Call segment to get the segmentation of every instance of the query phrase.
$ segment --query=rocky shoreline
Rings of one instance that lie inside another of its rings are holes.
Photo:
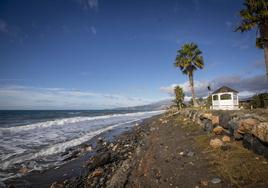
[[[68,176],[58,179],[47,186],[51,188],[74,188],[105,187],[113,188],[128,187],[172,187],[176,188],[181,187],[189,188],[214,187],[268,187],[268,175],[267,160],[246,149],[230,135],[226,135],[225,129],[218,130],[218,133],[215,128],[219,128],[217,124],[220,119],[216,114],[208,115],[208,111],[195,111],[189,109],[177,112],[170,112],[144,120],[143,122],[113,139],[109,140],[102,136],[97,138],[96,144],[91,146],[91,148],[85,147],[86,154],[82,163],[82,169],[79,176]],[[214,147],[211,141],[216,140],[214,145],[218,145],[217,140],[223,143],[218,147]],[[71,168],[66,168],[63,173],[72,174]],[[39,187],[30,185],[27,187]],[[217,118],[210,118],[213,116]]]
[[[85,163],[84,166],[86,169],[81,176],[68,179],[59,182],[55,182],[50,186],[51,188],[70,187],[124,187],[126,181],[127,181],[131,166],[134,166],[135,160],[131,158],[135,153],[133,152],[138,152],[138,147],[143,144],[143,138],[148,134],[150,130],[150,126],[148,126],[154,119],[158,119],[158,116],[146,120],[140,125],[133,128],[129,131],[121,135],[116,139],[111,142],[105,140],[101,137],[98,138],[97,144],[94,148],[95,155],[91,156]]]

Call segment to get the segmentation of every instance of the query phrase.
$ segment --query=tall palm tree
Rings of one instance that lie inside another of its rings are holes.
[[[197,107],[198,105],[195,99],[194,82],[193,75],[194,71],[198,69],[202,69],[204,66],[203,58],[201,54],[202,54],[197,45],[193,43],[187,43],[183,45],[181,49],[177,51],[177,54],[174,65],[179,68],[182,72],[184,74],[188,75],[189,79],[190,86],[192,93],[192,97],[194,106]]]
[[[240,26],[235,30],[237,31],[244,32],[250,30],[257,27],[257,31],[256,46],[260,48],[264,49],[265,58],[266,70],[266,77],[268,80],[268,1],[266,0],[245,0],[244,4],[245,8],[240,11],[240,15],[242,19]]]

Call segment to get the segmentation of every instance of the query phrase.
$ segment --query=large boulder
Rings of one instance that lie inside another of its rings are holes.
[[[211,114],[213,113],[204,113],[200,115],[200,118],[203,119],[207,119],[211,120],[213,115]]]
[[[231,117],[229,113],[223,113],[219,115],[219,122],[220,126],[221,126],[226,129],[229,129],[229,122],[231,119]]]
[[[213,115],[211,119],[213,125],[219,125],[219,116],[217,116]]]
[[[263,142],[268,143],[268,122],[262,122],[252,128],[252,131],[251,131],[254,136],[255,136]]]
[[[245,134],[243,138],[243,146],[248,149],[251,150],[260,155],[262,155],[266,158],[268,159],[268,145],[260,141],[259,139],[255,137],[250,134]]]
[[[244,119],[239,121],[238,130],[237,128],[238,133],[244,134],[249,133],[251,133],[252,129],[256,126],[257,126],[258,122],[258,120],[251,118],[247,118],[249,119]]]
[[[215,135],[219,135],[224,131],[223,127],[219,126],[218,126],[213,129],[213,133],[217,134]]]
[[[220,148],[223,144],[223,143],[220,139],[216,138],[214,140],[213,138],[210,142],[210,146],[214,149]]]
[[[214,115],[211,113],[204,113],[199,116],[201,120],[202,120],[206,119],[211,120],[212,125],[219,125],[219,116]]]
[[[207,119],[204,119],[202,122],[202,126],[204,131],[209,132],[211,132],[213,130],[213,126],[211,121]]]

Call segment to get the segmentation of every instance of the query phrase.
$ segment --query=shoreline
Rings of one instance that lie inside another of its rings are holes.
[[[40,171],[32,171],[22,176],[8,179],[3,182],[6,186],[13,186],[17,188],[31,187],[32,188],[45,188],[50,186],[53,182],[58,181],[63,181],[67,179],[77,178],[78,177],[88,173],[88,171],[85,165],[89,159],[97,154],[100,147],[103,147],[102,143],[112,143],[124,136],[124,134],[131,134],[133,130],[138,126],[143,126],[144,121],[150,121],[150,119],[161,115],[155,115],[155,116],[142,120],[138,120],[130,124],[126,124],[126,126],[116,128],[116,129],[109,130],[97,135],[88,141],[74,148],[70,148],[69,150],[73,150],[73,154],[70,155],[64,164]],[[90,151],[82,151],[80,150],[87,150],[88,147],[90,147]],[[68,154],[68,151],[64,152]],[[79,153],[76,152],[81,151]]]
[[[142,120],[142,123],[127,130],[121,134],[116,136],[111,140],[95,138],[96,144],[93,148],[94,155],[88,155],[83,159],[80,157],[69,162],[68,165],[63,165],[61,170],[54,170],[59,173],[60,178],[55,178],[52,171],[47,171],[46,175],[30,176],[38,183],[30,187],[38,187],[61,188],[65,187],[72,188],[106,187],[111,188],[124,187],[128,188],[133,187],[170,187],[199,188],[206,187],[210,188],[253,187],[268,187],[268,161],[262,156],[258,155],[243,147],[242,143],[232,138],[224,142],[222,146],[216,148],[212,147],[210,141],[216,139],[222,139],[228,135],[224,134],[216,134],[204,131],[203,127],[179,113],[170,114],[166,113]],[[74,177],[72,169],[81,169],[83,168],[79,175]],[[44,183],[49,177],[54,177],[48,182]],[[81,163],[75,163],[80,160]]]

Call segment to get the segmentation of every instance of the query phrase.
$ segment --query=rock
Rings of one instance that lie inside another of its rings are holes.
[[[225,135],[225,136],[222,137],[222,141],[225,142],[230,142],[231,140],[231,138],[230,137]]]
[[[101,168],[97,168],[96,170],[92,172],[91,176],[94,177],[98,177],[102,176],[103,172],[103,169]]]
[[[187,153],[187,156],[190,157],[194,156],[194,152],[191,151]]]
[[[234,132],[233,135],[235,139],[235,140],[239,140],[243,139],[243,135],[237,132]]]
[[[240,120],[237,131],[242,134],[249,133],[252,131],[253,127],[257,125],[258,123],[259,122],[255,119],[250,118],[248,119]]]
[[[206,180],[200,180],[200,184],[203,186],[208,186],[208,181]]]
[[[68,161],[78,157],[78,156],[80,152],[78,151],[74,151],[74,152],[69,155],[71,156],[67,156],[64,160],[63,158],[63,161]]]
[[[229,113],[223,113],[219,115],[219,125],[226,129],[229,129],[229,124],[228,124],[231,119],[231,117]]]
[[[211,118],[212,124],[215,125],[219,125],[219,116],[214,116],[214,114]]]
[[[203,113],[205,114],[201,114],[200,118],[203,119],[207,119],[212,120],[212,116],[214,116],[210,113]]]
[[[260,155],[262,155],[266,158],[268,159],[268,146],[260,141],[260,140],[250,134],[246,134],[245,136],[244,134],[243,142],[243,146],[248,149],[251,150],[256,153]]]
[[[84,146],[84,147],[80,149],[80,152],[84,153],[85,152],[91,152],[92,151],[92,147],[90,146]]]
[[[225,144],[221,146],[221,150],[226,151],[232,148],[231,147],[229,144]]]
[[[50,187],[51,188],[61,188],[65,187],[63,183],[60,183],[56,181],[57,182],[52,183]]]
[[[210,142],[210,146],[215,149],[220,148],[223,144],[223,143],[220,139],[216,138],[214,140],[213,138]]]
[[[183,156],[184,154],[184,152],[180,152],[179,155]]]
[[[214,128],[213,131],[216,135],[218,135],[222,133],[224,129],[220,126],[218,126]]]
[[[201,122],[203,122],[203,126],[202,126],[204,130],[204,131],[209,132],[211,132],[213,128],[212,122],[209,120],[206,119]]]
[[[220,183],[221,181],[221,179],[219,178],[213,178],[211,181],[211,183],[216,184]]]
[[[236,131],[238,128],[238,120],[236,119],[231,119],[233,120],[229,121],[227,127],[228,125],[228,130],[229,130],[231,135],[232,135],[236,132],[238,131]]]
[[[267,122],[264,122],[260,123],[252,128],[252,134],[258,138],[262,141],[266,143],[268,143],[268,124]]]
[[[111,162],[112,162],[112,160],[111,153],[109,152],[105,152],[101,153],[98,153],[94,158],[93,162],[91,162],[91,169],[95,169],[96,167],[100,167]]]
[[[112,151],[115,151],[117,149],[118,145],[117,143],[114,147],[113,145]]]
[[[18,172],[24,175],[28,173],[29,171],[30,173],[30,169],[26,168],[28,167],[22,166],[24,167],[20,168]]]

